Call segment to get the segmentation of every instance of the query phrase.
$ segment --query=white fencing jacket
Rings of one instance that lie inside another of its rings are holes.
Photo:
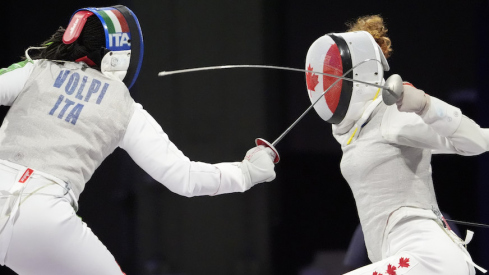
[[[396,105],[386,106],[383,102],[378,105],[360,131],[354,132],[354,128],[339,134],[337,126],[333,126],[333,134],[342,147],[343,154],[341,162],[341,170],[351,189],[354,196],[370,260],[376,262],[383,258],[382,249],[384,239],[394,225],[402,219],[411,216],[419,216],[436,219],[432,210],[438,210],[431,174],[431,153],[453,153],[463,155],[478,155],[488,150],[489,138],[489,129],[484,129],[467,117],[463,115],[459,109],[431,96],[430,108],[422,116],[412,113],[399,112]],[[351,139],[352,135],[356,135],[356,139]]]
[[[11,106],[9,111],[0,129],[0,159],[28,167],[51,175],[69,184],[73,190],[77,199],[96,169],[108,155],[112,153],[118,146],[127,151],[134,161],[148,174],[174,192],[183,196],[210,195],[234,192],[244,192],[254,184],[246,180],[238,162],[212,164],[191,161],[173,144],[160,126],[143,108],[140,104],[135,103],[124,84],[120,81],[108,78],[98,71],[87,67],[84,63],[62,62],[55,62],[47,60],[36,60],[18,63],[0,71],[0,105]]]

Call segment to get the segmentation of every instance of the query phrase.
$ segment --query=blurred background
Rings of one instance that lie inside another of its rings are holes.
[[[38,44],[50,37],[60,25],[66,27],[73,12],[79,8],[94,6],[127,5],[138,16],[145,38],[145,57],[138,81],[131,91],[134,97],[158,121],[174,143],[192,160],[208,162],[240,161],[258,136],[273,141],[310,106],[303,73],[257,69],[237,69],[200,72],[158,77],[160,71],[227,64],[258,64],[303,68],[308,47],[319,37],[330,32],[345,32],[346,22],[363,15],[378,14],[384,16],[395,51],[389,61],[391,69],[385,76],[396,73],[426,92],[461,108],[463,112],[484,127],[489,127],[489,91],[486,81],[489,77],[489,1],[469,1],[335,1],[251,0],[245,1],[211,0],[206,1],[178,0],[63,1],[31,2],[3,0],[0,13],[4,27],[0,28],[0,68],[18,62],[28,46]],[[341,150],[331,134],[331,127],[312,110],[277,146],[283,160],[276,166],[277,178],[273,182],[260,184],[243,194],[187,198],[174,194],[151,178],[132,161],[124,150],[118,149],[101,165],[81,195],[79,215],[108,248],[127,275],[318,275],[341,274],[368,262],[360,246],[347,251],[359,222],[351,192],[339,169]],[[440,208],[453,219],[489,224],[489,154],[475,157],[434,156],[432,163],[434,181]],[[464,238],[466,228],[475,231],[475,237],[469,247],[475,262],[489,269],[489,229],[457,226]],[[5,267],[0,267],[0,274],[14,274]],[[2,116],[9,110],[2,107]]]

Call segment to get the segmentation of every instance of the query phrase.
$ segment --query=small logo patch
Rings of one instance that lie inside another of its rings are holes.
[[[19,180],[20,183],[25,183],[27,181],[34,171],[32,169],[28,168],[26,170]]]

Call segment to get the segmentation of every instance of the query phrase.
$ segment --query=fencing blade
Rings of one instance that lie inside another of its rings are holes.
[[[395,74],[389,77],[386,81],[385,85],[381,85],[374,83],[367,82],[346,77],[346,75],[359,66],[367,62],[372,61],[380,62],[379,60],[373,59],[367,59],[358,63],[342,75],[340,76],[332,74],[310,70],[279,66],[265,65],[231,65],[211,66],[194,68],[168,71],[162,71],[158,73],[158,76],[167,76],[177,74],[203,71],[227,69],[242,68],[252,68],[271,69],[291,71],[306,73],[311,73],[328,76],[337,79],[334,83],[329,86],[298,118],[274,141],[270,143],[265,140],[260,138],[256,139],[255,143],[258,145],[263,145],[271,148],[276,155],[274,161],[276,164],[279,160],[278,152],[274,147],[281,141],[283,137],[289,133],[291,129],[295,127],[310,110],[322,99],[325,94],[341,80],[373,86],[382,89],[382,95],[388,100],[383,100],[387,105],[391,105],[397,101],[402,96],[403,90],[401,77],[399,75]]]
[[[387,102],[384,102],[388,105],[391,105],[399,99],[402,94],[402,80],[399,75],[395,74],[388,78],[384,86],[359,80],[355,80],[351,78],[345,77],[345,74],[341,76],[310,70],[300,69],[296,68],[279,66],[267,65],[220,65],[218,66],[213,66],[201,67],[177,70],[169,71],[162,71],[158,73],[158,76],[165,76],[184,73],[213,70],[229,69],[240,68],[254,68],[271,69],[292,71],[304,73],[313,73],[323,75],[348,81],[372,86],[383,89],[383,97],[387,94],[391,96]],[[373,59],[367,59],[355,65],[355,66],[347,72],[349,72],[358,66],[366,62],[371,61],[375,61],[380,62],[379,60]]]
[[[390,94],[394,93],[394,96],[398,96],[394,92],[394,88],[391,86],[384,86],[359,80],[353,80],[355,79],[345,77],[345,74],[341,76],[310,70],[300,69],[296,68],[279,66],[267,65],[221,65],[219,66],[211,66],[194,68],[177,70],[169,71],[162,71],[158,73],[158,76],[165,76],[184,73],[213,70],[227,69],[242,68],[253,68],[272,69],[292,71],[305,73],[313,73],[332,77],[352,82],[354,82],[372,86],[379,88],[386,89]],[[362,64],[369,61],[374,61],[381,62],[375,59],[366,59],[358,64],[348,71],[349,72],[353,69]]]
[[[489,225],[480,223],[467,222],[463,221],[448,219],[444,219],[448,222],[452,222],[458,224],[469,226],[484,228],[489,229]]]

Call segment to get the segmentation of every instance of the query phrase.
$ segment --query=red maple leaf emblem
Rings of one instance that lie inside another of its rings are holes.
[[[409,258],[405,258],[401,257],[399,261],[399,267],[406,267],[406,268],[410,266],[409,262]]]
[[[306,74],[306,78],[307,86],[308,90],[313,91],[319,82],[318,81],[318,75],[315,74],[310,72],[307,72]],[[313,69],[309,63],[308,69],[306,70],[311,71],[313,70]]]
[[[371,275],[382,275],[382,273],[375,272]]]
[[[386,271],[388,275],[396,275],[396,269],[397,269],[396,267],[391,265],[392,264],[389,264],[387,269]]]

